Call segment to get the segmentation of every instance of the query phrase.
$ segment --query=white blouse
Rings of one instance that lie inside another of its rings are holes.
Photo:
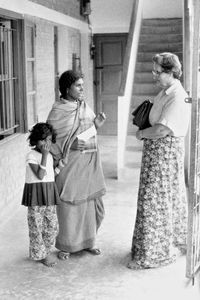
[[[149,121],[152,126],[156,124],[162,124],[172,130],[174,136],[178,137],[186,135],[188,130],[191,112],[190,105],[184,101],[188,96],[186,92],[182,86],[179,80],[175,79],[174,84],[170,86],[167,90],[163,90],[155,97],[151,111],[150,110]]]
[[[44,179],[39,179],[32,170],[29,164],[29,163],[34,164],[40,165],[41,164],[42,154],[35,150],[31,150],[27,155],[26,160],[26,175],[25,182],[28,183],[50,182],[54,182],[54,175],[53,162],[53,158],[51,154],[49,152],[47,156],[46,171],[46,175],[42,178]]]

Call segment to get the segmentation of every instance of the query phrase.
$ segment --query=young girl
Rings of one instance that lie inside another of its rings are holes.
[[[30,245],[29,248],[29,255],[31,259],[42,262],[46,266],[51,267],[55,265],[55,259],[50,255],[51,249],[54,244],[58,229],[56,210],[56,205],[59,201],[59,195],[54,180],[53,158],[49,151],[52,143],[55,143],[56,139],[56,134],[51,125],[46,123],[37,123],[32,129],[28,138],[31,147],[33,147],[31,151],[27,154],[26,163],[26,177],[22,201],[22,205],[27,206],[28,208],[28,213],[27,217],[28,221]]]

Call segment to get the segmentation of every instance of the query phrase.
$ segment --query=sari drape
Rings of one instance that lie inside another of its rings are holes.
[[[98,147],[94,152],[84,153],[78,150],[71,150],[70,148],[77,135],[94,125],[95,114],[84,101],[73,102],[61,99],[54,104],[52,110],[49,115],[47,121],[53,126],[57,133],[56,144],[53,144],[51,152],[57,165],[61,159],[65,166],[56,178],[56,181],[61,200],[62,201],[77,204],[102,196],[105,192],[105,185]],[[92,139],[88,142],[92,145],[96,140]]]

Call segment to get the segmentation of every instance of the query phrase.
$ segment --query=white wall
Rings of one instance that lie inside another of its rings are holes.
[[[128,32],[129,28],[130,19],[132,11],[133,0],[92,0],[91,5],[92,13],[90,17],[94,33],[102,33],[123,32]]]
[[[133,0],[92,0],[91,3],[92,13],[90,17],[93,29],[93,33],[103,33],[124,32],[128,32],[133,3]],[[143,0],[144,3],[143,8],[143,18],[165,18],[182,17],[182,0]]]
[[[182,5],[183,1],[181,0],[142,0],[144,1],[143,12],[143,18],[171,18],[182,17]]]

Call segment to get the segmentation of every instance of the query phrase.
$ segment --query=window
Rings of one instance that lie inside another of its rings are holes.
[[[18,53],[19,49],[18,44],[19,37],[18,32],[18,22],[13,20],[6,19],[0,18],[0,140],[14,133],[19,131],[21,126],[20,122],[19,107],[19,79],[18,64],[19,60],[18,57]]]

